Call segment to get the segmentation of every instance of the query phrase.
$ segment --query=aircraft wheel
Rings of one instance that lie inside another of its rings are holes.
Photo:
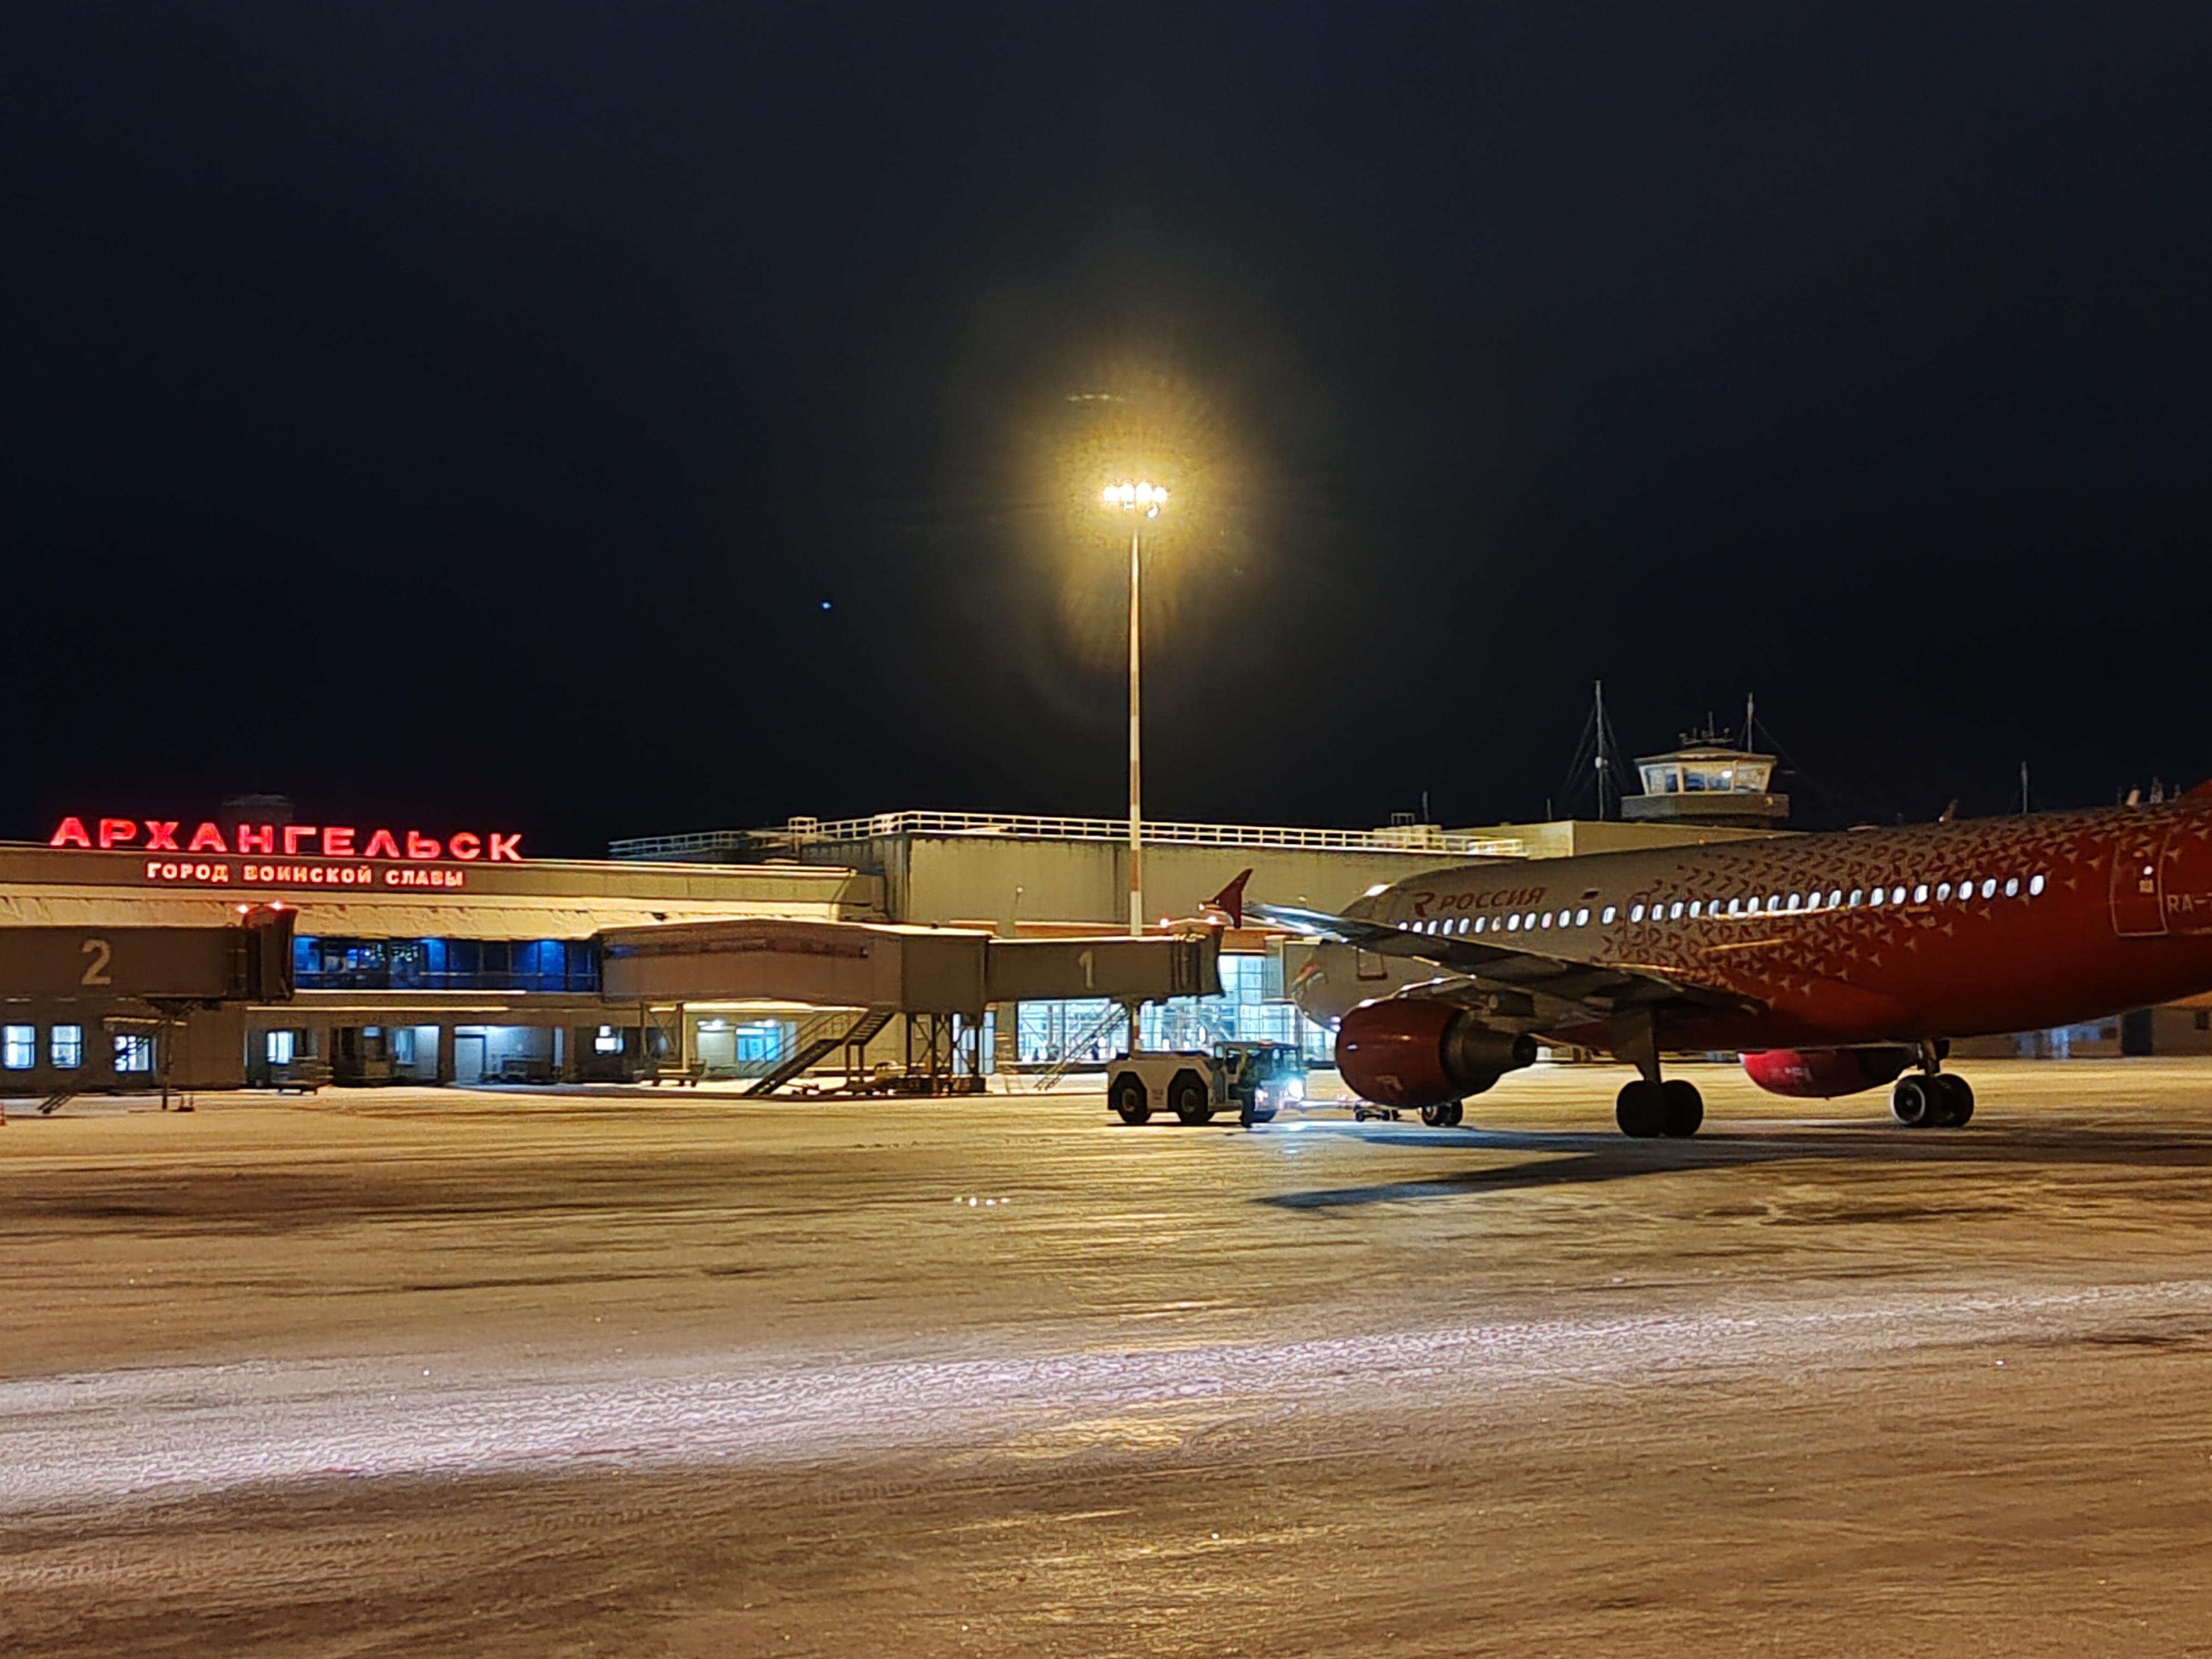
[[[1908,1074],[1897,1080],[1893,1091],[1892,1110],[1896,1121],[1908,1128],[1942,1127],[1948,1117],[1948,1102],[1940,1076]]]
[[[1125,1123],[1133,1126],[1141,1125],[1148,1121],[1152,1113],[1147,1091],[1140,1079],[1133,1077],[1125,1077],[1115,1086],[1111,1103],[1115,1110]]]
[[[1170,1085],[1170,1103],[1178,1119],[1185,1125],[1196,1126],[1209,1121],[1214,1114],[1214,1108],[1205,1085],[1194,1073],[1179,1073]]]
[[[1666,1105],[1663,1091],[1639,1077],[1623,1085],[1617,1098],[1616,1120],[1622,1133],[1633,1138],[1655,1138],[1666,1132]]]
[[[1419,1118],[1425,1126],[1431,1127],[1444,1127],[1446,1107],[1441,1104],[1423,1105],[1419,1109]]]
[[[1462,1125],[1464,1115],[1464,1103],[1459,1101],[1452,1101],[1443,1108],[1443,1126],[1449,1127],[1457,1127]]]
[[[1940,1073],[1933,1080],[1942,1090],[1945,1108],[1942,1127],[1964,1127],[1972,1118],[1975,1103],[1972,1087],[1964,1078],[1950,1073]]]
[[[1669,1138],[1686,1138],[1695,1135],[1702,1123],[1703,1106],[1701,1095],[1695,1086],[1686,1080],[1670,1079],[1661,1086],[1663,1133]]]

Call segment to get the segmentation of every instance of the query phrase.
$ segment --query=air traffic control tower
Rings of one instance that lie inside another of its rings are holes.
[[[1692,738],[1687,733],[1677,750],[1637,759],[1644,793],[1623,798],[1620,805],[1624,820],[1650,823],[1664,823],[1751,830],[1778,830],[1789,815],[1789,797],[1769,790],[1777,757],[1735,747],[1708,732]]]

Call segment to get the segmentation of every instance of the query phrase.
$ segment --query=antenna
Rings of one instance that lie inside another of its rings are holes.
[[[1747,692],[1746,701],[1746,713],[1743,746],[1746,750],[1755,750],[1756,745],[1754,739],[1755,724],[1755,694]]]
[[[2030,780],[2029,765],[2024,758],[2020,764],[2021,811],[2023,816],[2031,812]]]
[[[1608,819],[1607,794],[1613,785],[1606,743],[1606,720],[1603,699],[1602,680],[1595,681],[1594,723],[1595,726],[1597,819],[1601,822]]]

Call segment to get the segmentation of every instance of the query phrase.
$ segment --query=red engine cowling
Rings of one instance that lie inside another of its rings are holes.
[[[1441,1104],[1486,1091],[1506,1072],[1532,1064],[1536,1054],[1535,1040],[1526,1033],[1510,1034],[1488,1028],[1466,1009],[1431,999],[1394,998],[1364,1003],[1348,1012],[1340,1024],[1334,1048],[1338,1068],[1346,1085],[1364,1099],[1389,1106],[1412,1108]]]
[[[1911,1048],[1896,1046],[1829,1049],[1777,1049],[1744,1053],[1741,1057],[1745,1072],[1759,1088],[1778,1095],[1804,1098],[1831,1098],[1891,1084],[1917,1056]]]

